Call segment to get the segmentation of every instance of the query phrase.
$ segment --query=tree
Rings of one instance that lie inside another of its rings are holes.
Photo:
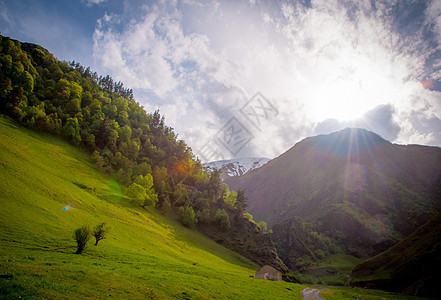
[[[110,226],[106,226],[108,225],[104,222],[102,222],[94,227],[93,234],[94,238],[95,236],[96,243],[95,241],[95,246],[97,246],[99,241],[106,238],[107,235],[110,229]]]
[[[79,145],[81,141],[80,128],[77,118],[68,118],[66,124],[63,126],[62,131],[63,136],[67,137],[70,140],[76,145]]]
[[[239,188],[237,192],[236,202],[236,206],[239,212],[245,212],[247,205],[247,198],[246,198],[244,190],[243,190]]]
[[[148,190],[152,188],[153,186],[153,178],[151,174],[147,174],[146,176],[139,175],[135,177],[135,178],[134,182],[142,186],[146,189]]]
[[[173,193],[173,205],[178,206],[182,206],[186,204],[187,202],[187,191],[185,187],[181,184],[178,184],[176,187],[174,192]]]
[[[74,238],[77,243],[77,252],[76,250],[75,254],[81,254],[86,247],[86,245],[89,240],[91,236],[91,231],[89,226],[87,225],[85,225],[79,228],[74,231]]]
[[[215,222],[217,222],[221,228],[221,229],[225,230],[229,229],[231,225],[228,213],[223,209],[218,209],[214,218]]]
[[[143,206],[150,206],[154,207],[158,201],[158,197],[156,193],[153,188],[153,178],[151,174],[147,174],[146,176],[139,175],[135,177],[134,183],[141,186],[145,189],[145,194],[144,199]]]

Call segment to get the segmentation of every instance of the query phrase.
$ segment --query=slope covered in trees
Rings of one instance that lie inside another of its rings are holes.
[[[230,226],[251,223],[244,215],[243,205],[237,201],[236,193],[230,192],[227,186],[222,183],[217,172],[209,173],[204,171],[202,166],[183,141],[178,139],[172,128],[165,125],[163,116],[157,111],[149,115],[134,99],[132,90],[125,88],[121,82],[114,82],[110,76],[103,77],[75,62],[70,63],[58,61],[45,49],[37,45],[24,43],[1,36],[0,45],[0,111],[27,127],[57,135],[90,152],[97,168],[101,171],[115,178],[123,187],[126,196],[141,206],[157,207],[165,214],[170,214],[188,226],[202,226],[209,225],[215,231],[228,231]],[[283,269],[284,267],[273,248],[268,252],[273,254],[271,261],[273,265]],[[258,258],[245,250],[240,252],[258,262]],[[268,237],[259,232],[259,238],[270,239]],[[231,249],[236,250],[232,244]]]

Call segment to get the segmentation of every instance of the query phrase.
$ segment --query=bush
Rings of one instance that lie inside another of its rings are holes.
[[[319,249],[317,250],[315,250],[314,253],[315,257],[320,260],[324,258],[325,256],[325,252],[324,254],[323,250]]]
[[[96,241],[95,246],[97,246],[99,241],[106,238],[108,231],[109,233],[110,227],[106,223],[102,222],[96,226],[95,227],[93,231],[93,236],[95,237]]]
[[[297,279],[296,278],[293,274],[289,273],[286,273],[282,275],[282,280],[286,282],[297,283],[298,283]]]
[[[89,240],[91,235],[91,231],[89,226],[87,225],[85,225],[79,228],[74,231],[74,238],[77,243],[77,252],[76,250],[75,254],[81,254],[86,247],[86,245]]]
[[[148,206],[152,207],[156,207],[155,206],[158,201],[158,197],[156,193],[152,190],[150,189],[146,191],[145,199],[143,205],[144,207]]]
[[[169,214],[172,210],[172,207],[170,202],[168,198],[168,196],[164,201],[163,199],[160,209],[164,215],[165,215]]]
[[[193,209],[193,207],[189,206],[186,208],[180,207],[179,209],[180,219],[182,224],[188,227],[193,225],[196,224],[197,220],[195,217],[195,213]]]
[[[146,189],[142,186],[136,183],[132,183],[126,191],[126,196],[130,199],[132,203],[135,202],[138,204],[143,205],[145,201],[146,191]]]
[[[259,227],[261,231],[265,232],[267,229],[267,223],[263,221],[261,221],[258,223],[258,227]]]

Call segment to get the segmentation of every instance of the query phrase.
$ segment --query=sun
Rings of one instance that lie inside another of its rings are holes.
[[[389,66],[381,66],[377,63],[373,63],[366,60],[359,61],[352,61],[350,65],[340,68],[338,64],[332,66],[333,71],[329,71],[317,75],[307,89],[305,105],[306,113],[313,121],[318,122],[328,119],[336,119],[340,122],[354,120],[360,118],[368,111],[381,104],[394,103],[399,102],[407,91],[402,79],[395,71],[391,72]]]

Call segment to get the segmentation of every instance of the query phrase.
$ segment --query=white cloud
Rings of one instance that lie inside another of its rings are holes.
[[[429,23],[433,24],[434,28],[433,29],[434,34],[437,36],[438,40],[438,46],[441,47],[441,1],[437,0],[431,0],[426,10],[426,12],[428,19],[427,18],[428,23]]]
[[[154,25],[159,16],[154,12],[147,15],[141,22],[130,24],[120,32],[115,32],[113,25],[119,24],[113,20],[117,17],[111,17],[106,15],[100,20],[99,25],[96,29],[94,35],[94,53],[97,58],[105,69],[107,69],[112,73],[117,73],[119,77],[124,78],[125,84],[134,88],[140,88],[152,90],[156,94],[162,97],[168,92],[174,89],[176,85],[176,81],[173,77],[173,71],[167,61],[168,55],[168,42],[156,36]]]
[[[298,2],[269,5],[261,1],[238,2],[187,2],[162,1],[154,6],[143,8],[142,17],[106,15],[99,21],[94,36],[94,55],[98,63],[116,79],[135,89],[136,99],[149,108],[159,108],[177,131],[196,152],[233,116],[240,118],[239,110],[257,90],[270,99],[280,112],[276,118],[268,121],[264,129],[258,132],[246,119],[239,120],[252,131],[254,139],[239,155],[275,156],[290,147],[301,138],[329,128],[336,128],[344,124],[353,124],[351,120],[364,115],[377,122],[375,126],[365,123],[365,127],[379,131],[388,138],[401,142],[418,140],[441,145],[441,137],[433,132],[440,117],[440,92],[425,90],[419,82],[426,76],[427,60],[434,53],[423,39],[420,29],[415,36],[404,36],[397,31],[393,19],[393,1],[376,2],[374,8],[370,1],[311,1],[310,8]],[[426,10],[427,18],[439,26],[438,2],[433,1]]]
[[[80,0],[84,3],[86,3],[86,6],[90,6],[88,7],[95,5],[99,5],[107,2],[107,0]]]

